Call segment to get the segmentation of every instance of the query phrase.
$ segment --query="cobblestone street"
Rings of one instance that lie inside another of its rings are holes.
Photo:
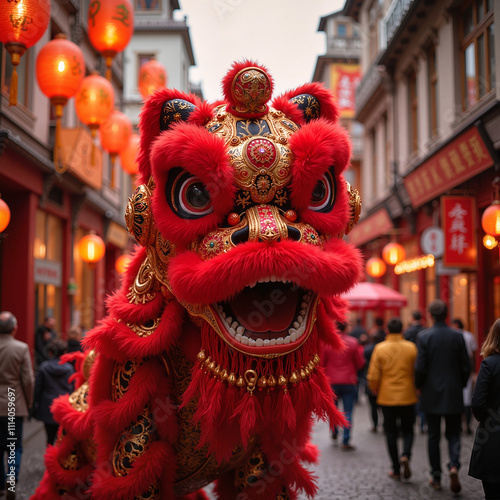
[[[330,439],[327,424],[320,422],[316,423],[313,440],[321,452],[320,465],[315,469],[318,476],[319,492],[316,500],[432,500],[452,498],[447,474],[443,475],[442,491],[433,491],[428,484],[428,468],[426,450],[426,435],[416,434],[411,465],[413,475],[409,483],[392,480],[386,476],[390,468],[383,432],[371,433],[369,418],[369,406],[364,396],[355,408],[352,443],[358,448],[354,451],[344,452]],[[34,491],[43,473],[43,453],[45,446],[45,432],[42,424],[36,421],[25,422],[25,434],[23,460],[17,500],[27,500]],[[481,483],[467,475],[468,465],[473,440],[473,436],[462,435],[462,468],[459,475],[462,486],[462,493],[457,497],[463,500],[481,500],[483,496]],[[445,470],[447,459],[446,441],[442,440],[442,465]],[[301,496],[299,500],[306,500],[307,496]],[[209,486],[208,491],[212,497]]]

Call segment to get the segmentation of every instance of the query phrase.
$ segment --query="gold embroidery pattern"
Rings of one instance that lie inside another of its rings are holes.
[[[160,323],[160,317],[143,324],[131,324],[127,323],[127,326],[132,330],[140,337],[146,337],[152,334]]]
[[[127,476],[132,466],[134,461],[145,452],[156,436],[155,426],[152,414],[151,409],[148,405],[142,412],[135,423],[126,431],[122,434],[119,441],[114,447],[112,464],[115,476]]]
[[[362,202],[360,195],[357,189],[353,188],[348,182],[346,182],[349,196],[350,217],[344,232],[347,236],[359,220],[361,212],[361,208]]]
[[[83,456],[80,450],[75,447],[64,459],[60,459],[60,466],[66,470],[78,470],[81,464],[85,461]]]
[[[141,246],[147,246],[151,241],[151,237],[154,232],[154,226],[151,208],[152,189],[155,183],[151,180],[147,185],[142,185],[138,186],[133,194],[129,199],[125,214],[125,220],[129,232]]]
[[[76,390],[69,396],[69,402],[73,408],[80,412],[85,412],[88,408],[88,403],[87,399],[88,397],[89,383],[86,381]]]
[[[155,277],[154,269],[149,259],[147,257],[143,262],[133,283],[130,287],[127,297],[130,302],[136,304],[145,304],[155,298],[156,294],[160,289]]]
[[[266,103],[271,96],[271,84],[268,76],[264,71],[259,68],[253,67],[242,69],[234,78],[232,84],[231,92],[232,96],[238,103],[236,110],[241,113],[261,113],[266,111]]]
[[[112,386],[112,401],[116,402],[125,394],[128,389],[131,380],[137,369],[142,363],[130,360],[127,360],[124,364],[116,363],[112,374],[112,378],[111,382]]]
[[[141,495],[134,498],[134,500],[152,500],[158,498],[160,492],[159,488],[157,484],[152,484],[148,489],[148,490]]]
[[[246,487],[251,486],[264,476],[266,470],[266,466],[262,452],[259,450],[255,450],[235,472],[235,488],[239,491],[243,490]]]

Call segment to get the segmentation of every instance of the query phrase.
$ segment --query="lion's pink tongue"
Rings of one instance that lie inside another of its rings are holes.
[[[258,284],[252,288],[246,288],[228,303],[236,317],[236,319],[245,329],[258,333],[286,331],[292,322],[295,314],[298,295],[298,290],[297,286],[293,291],[289,286],[282,283],[269,283]]]

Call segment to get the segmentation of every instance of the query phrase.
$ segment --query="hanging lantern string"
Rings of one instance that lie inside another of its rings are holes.
[[[493,181],[492,182],[492,186],[493,186],[495,190],[494,201],[499,201],[499,191],[500,181],[500,177],[495,177]]]

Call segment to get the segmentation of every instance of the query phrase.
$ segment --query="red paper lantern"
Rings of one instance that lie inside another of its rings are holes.
[[[11,79],[9,106],[17,104],[17,86],[18,78],[16,69],[24,52],[38,41],[42,37],[46,30],[50,19],[50,0],[21,0],[15,1],[9,0],[0,2],[0,41],[9,53],[11,58],[11,62],[14,68]]]
[[[90,128],[94,137],[99,127],[110,115],[114,108],[114,103],[115,97],[113,88],[110,82],[105,78],[94,72],[83,80],[81,85],[75,97],[75,107],[79,120]]]
[[[114,171],[114,166],[116,155],[123,151],[127,146],[132,133],[132,126],[128,117],[123,113],[118,110],[114,110],[106,121],[101,125],[100,130],[101,146],[110,154],[111,160],[111,177],[110,184],[113,188],[115,184]]]
[[[127,146],[120,154],[120,159],[122,168],[127,174],[134,175],[138,173],[138,168],[137,157],[139,150],[140,136],[137,134],[132,134],[130,138]]]
[[[36,73],[38,84],[45,95],[50,98],[52,103],[55,107],[56,121],[56,128],[54,152],[54,163],[58,171],[62,173],[66,170],[65,165],[59,165],[60,132],[63,109],[68,99],[75,96],[83,80],[85,72],[85,63],[82,51],[76,44],[66,39],[66,35],[61,33],[43,47],[39,53],[36,63]]]
[[[103,240],[97,234],[91,233],[81,239],[78,245],[78,250],[81,257],[83,261],[92,265],[96,263],[102,259],[105,253],[105,245]]]
[[[384,247],[382,251],[382,257],[384,261],[388,264],[392,265],[396,265],[403,261],[406,255],[404,247],[400,244],[396,242],[391,242]]]
[[[377,257],[373,257],[368,259],[366,263],[366,271],[369,276],[377,278],[383,276],[386,271],[386,264],[381,258]]]
[[[152,59],[142,65],[139,72],[139,81],[138,85],[141,95],[145,98],[152,94],[155,90],[167,86],[167,76],[166,71],[163,65],[154,59]]]
[[[5,201],[0,198],[0,233],[4,231],[8,225],[10,221],[11,215],[9,207]]]
[[[106,60],[106,76],[109,81],[111,78],[111,67],[112,61],[116,54],[124,50],[131,38],[134,30],[134,12],[132,4],[129,0],[91,0],[89,4],[88,15],[88,34],[91,42],[95,49],[99,51]]]
[[[118,273],[121,274],[126,271],[127,267],[130,263],[132,259],[130,255],[128,254],[124,254],[119,257],[118,258],[115,263],[115,268]]]
[[[495,200],[483,213],[481,218],[481,222],[483,229],[486,233],[491,235],[496,236],[500,235],[500,200]]]

